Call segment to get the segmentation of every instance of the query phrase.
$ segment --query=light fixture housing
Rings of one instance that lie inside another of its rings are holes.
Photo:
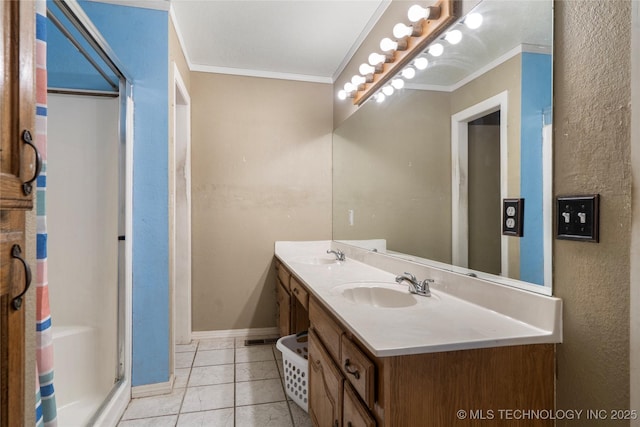
[[[417,37],[421,35],[422,31],[422,27],[419,23],[413,24],[415,25],[408,26],[402,23],[399,23],[394,26],[393,30],[393,34],[397,39],[401,39],[407,37]]]
[[[385,52],[394,51],[403,51],[407,49],[408,44],[406,39],[402,39],[395,41],[389,38],[383,38],[380,43],[380,49]]]
[[[408,67],[414,65],[413,61],[427,49],[434,41],[441,37],[448,28],[458,20],[460,8],[456,6],[457,0],[436,0],[436,5],[429,7],[428,19],[423,18],[419,23],[422,30],[419,36],[399,39],[407,42],[407,47],[405,51],[395,50],[386,52],[372,53],[369,57],[369,65],[380,68],[381,73],[366,74],[367,78],[373,81],[364,84],[362,90],[357,91],[353,99],[353,104],[360,105],[371,97],[380,93],[382,88],[393,80],[397,79],[396,75]],[[396,85],[401,85],[402,78],[393,87],[397,89]],[[414,74],[416,69],[412,68]]]
[[[408,18],[412,22],[418,22],[422,20],[439,19],[440,15],[440,8],[438,5],[425,8],[417,4],[410,7],[407,14]]]

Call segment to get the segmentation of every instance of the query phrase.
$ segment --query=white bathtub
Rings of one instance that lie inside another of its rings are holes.
[[[110,388],[100,384],[101,375],[99,370],[100,366],[100,357],[98,351],[98,335],[96,329],[83,326],[56,326],[52,328],[54,351],[54,382],[59,426],[70,427],[81,427],[86,425],[88,420],[94,415],[107,396]]]

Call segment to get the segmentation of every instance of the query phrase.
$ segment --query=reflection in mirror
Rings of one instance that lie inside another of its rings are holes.
[[[440,41],[446,48],[441,56],[429,58],[429,66],[401,90],[381,103],[367,102],[334,131],[334,196],[333,209],[334,239],[376,250],[542,293],[551,294],[551,162],[552,2],[544,0],[514,1],[483,0],[471,12],[483,14],[482,26],[473,30],[462,24],[465,18],[452,26],[462,32],[462,40],[455,45]],[[523,199],[522,236],[504,233],[503,199]]]

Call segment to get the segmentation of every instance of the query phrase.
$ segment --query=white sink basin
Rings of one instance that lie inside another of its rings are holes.
[[[386,308],[395,308],[408,307],[417,304],[416,296],[408,292],[407,287],[402,287],[396,284],[391,284],[383,282],[359,282],[341,285],[336,287],[336,291],[346,299],[355,304]]]
[[[293,262],[310,265],[325,265],[334,264],[338,262],[334,255],[329,256],[299,256],[291,259],[292,263]]]

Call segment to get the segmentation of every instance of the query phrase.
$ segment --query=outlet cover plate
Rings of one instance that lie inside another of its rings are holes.
[[[502,226],[502,235],[521,237],[523,236],[523,225],[524,203],[524,198],[517,198],[511,199],[506,197],[503,201],[503,206],[502,213],[503,217]]]
[[[574,240],[590,242],[599,242],[599,194],[585,196],[569,196],[557,198],[557,212],[556,216],[557,228],[557,239]]]

